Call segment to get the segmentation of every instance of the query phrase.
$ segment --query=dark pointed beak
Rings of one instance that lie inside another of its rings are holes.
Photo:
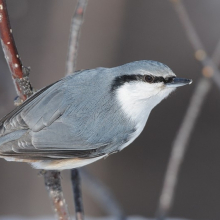
[[[166,83],[166,86],[169,87],[177,87],[187,85],[192,83],[192,79],[177,78],[173,78],[173,80],[169,82]]]

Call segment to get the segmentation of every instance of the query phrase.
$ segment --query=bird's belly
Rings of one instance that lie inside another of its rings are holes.
[[[34,162],[30,164],[36,169],[53,170],[59,170],[72,169],[84,166],[94,162],[106,156],[104,155],[97,157],[88,159],[84,158],[65,159],[59,160],[44,161]]]

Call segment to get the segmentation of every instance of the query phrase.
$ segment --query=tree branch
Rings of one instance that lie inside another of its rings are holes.
[[[61,185],[61,179],[60,172],[56,170],[51,171],[53,170],[44,171],[44,169],[41,173],[43,174],[44,178],[45,185],[50,199],[51,201],[52,208],[58,220],[62,219],[63,220],[69,220],[71,219],[69,215],[67,205],[65,200],[64,197]]]
[[[4,54],[10,70],[15,87],[17,93],[20,99],[14,104],[18,105],[20,104],[33,94],[33,90],[31,84],[29,80],[29,74],[30,68],[24,67],[22,63],[16,47],[11,27],[7,10],[6,1],[4,0],[0,0],[0,32],[1,42]],[[69,219],[67,209],[63,195],[60,180],[60,173],[57,171],[49,171],[44,173],[45,183],[48,192],[58,219],[62,219],[64,220]]]
[[[26,100],[27,98],[33,94],[32,86],[31,86],[28,75],[29,75],[29,68],[25,68],[22,64],[20,57],[17,50],[11,28],[5,0],[0,0],[0,30],[1,42],[6,61],[9,67],[15,87],[16,91],[22,102]]]
[[[74,13],[72,20],[70,35],[69,44],[69,48],[66,66],[66,75],[69,75],[73,73],[76,69],[76,64],[78,51],[80,34],[81,26],[82,28],[83,19],[88,1],[89,0],[78,0],[75,12]]]
[[[63,194],[61,185],[61,181],[60,172],[55,170],[56,171],[43,171],[44,179],[46,188],[48,192],[52,205],[53,209],[58,220],[62,219],[63,220],[70,220],[70,219],[67,207]]]

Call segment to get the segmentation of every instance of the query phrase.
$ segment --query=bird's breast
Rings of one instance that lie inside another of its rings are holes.
[[[140,121],[139,124],[138,122],[135,128],[133,133],[130,134],[127,140],[128,140],[128,141],[120,146],[120,150],[122,150],[129,145],[140,135],[144,128],[146,123],[146,120],[142,120],[144,121]]]

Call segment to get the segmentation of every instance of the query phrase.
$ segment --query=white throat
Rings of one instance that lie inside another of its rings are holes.
[[[164,84],[163,83],[151,84],[147,84],[144,82],[129,82],[131,83],[126,83],[122,86],[116,91],[116,96],[121,107],[123,111],[129,120],[132,120],[136,125],[136,131],[134,135],[134,139],[142,132],[152,109],[158,104],[174,90],[173,88],[165,88]]]

